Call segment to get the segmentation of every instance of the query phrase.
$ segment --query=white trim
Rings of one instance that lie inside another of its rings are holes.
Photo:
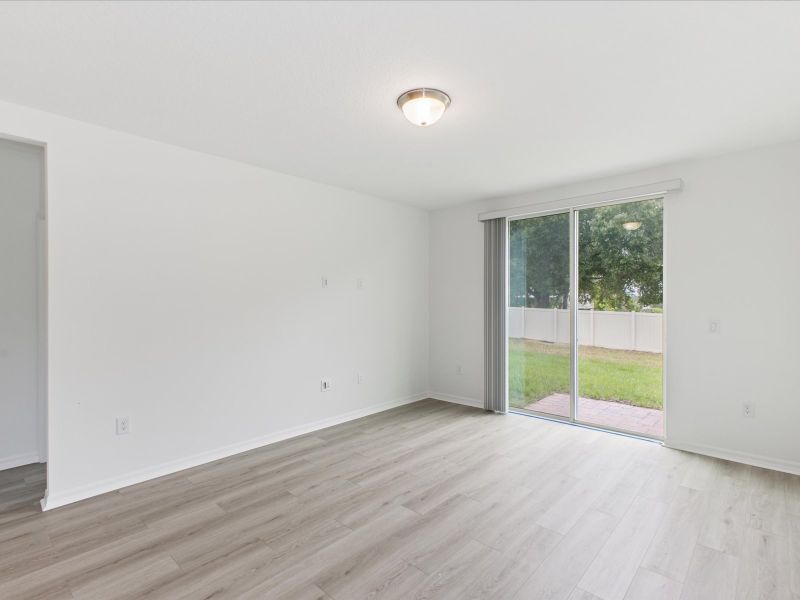
[[[664,440],[664,446],[673,449],[686,451],[717,458],[796,475],[800,475],[800,462],[773,458],[724,448],[671,440]]]
[[[411,396],[352,411],[336,416],[287,429],[201,453],[137,470],[122,476],[110,478],[94,483],[76,487],[56,494],[47,493],[41,502],[42,510],[46,511],[92,497],[211,462],[274,443],[323,429],[428,398],[428,394],[421,393]]]
[[[428,393],[428,397],[432,399],[447,402],[479,408],[484,408],[484,404],[482,400],[458,396],[439,392],[432,391]]]
[[[579,254],[579,225],[575,207],[569,210],[569,284],[570,288],[569,295],[569,324],[570,330],[569,334],[570,374],[570,413],[569,420],[574,423],[578,421],[578,403],[580,386],[579,377],[578,314],[579,303],[578,298],[578,282],[579,270],[578,266]],[[556,313],[554,323],[558,322]],[[554,343],[559,339],[554,336]]]
[[[684,184],[680,178],[639,186],[621,189],[533,204],[502,209],[485,212],[478,215],[478,220],[483,221],[498,218],[518,218],[523,216],[541,214],[549,212],[583,208],[610,203],[618,203],[627,201],[638,200],[664,195],[671,192],[679,192]]]
[[[46,460],[48,450],[47,439],[48,426],[47,385],[47,231],[47,222],[41,214],[37,220],[37,363],[37,444],[39,455],[43,461]]]
[[[667,385],[668,375],[669,339],[667,333],[667,326],[670,312],[668,299],[670,286],[667,276],[668,270],[668,247],[669,243],[668,226],[668,202],[662,202],[662,315],[661,319],[662,339],[662,356],[661,365],[662,387],[662,440],[666,440],[668,436],[669,410],[669,401]]]
[[[24,137],[17,136],[2,132],[0,135],[0,139],[21,143],[27,144],[39,147],[46,148],[48,143],[42,141]],[[16,106],[22,106],[21,104]]]
[[[505,252],[504,261],[503,281],[504,297],[504,333],[503,348],[504,356],[503,363],[504,367],[503,380],[503,410],[494,412],[502,414],[508,414],[510,405],[509,394],[509,337],[508,335],[509,327],[510,285],[510,265],[511,261],[510,250],[510,222],[507,218],[505,222],[504,233],[505,238],[504,245]]]
[[[12,455],[4,458],[0,458],[0,470],[4,470],[35,463],[43,462],[38,452],[29,452],[20,454]]]

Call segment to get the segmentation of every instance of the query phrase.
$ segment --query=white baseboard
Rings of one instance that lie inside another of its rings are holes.
[[[412,396],[352,411],[333,417],[316,421],[226,446],[128,473],[124,476],[111,478],[87,485],[77,487],[53,494],[48,491],[41,503],[42,509],[46,511],[92,497],[221,459],[264,446],[350,421],[428,398],[428,393],[421,393]]]
[[[40,460],[40,456],[38,452],[32,452],[28,453],[23,453],[0,458],[0,470],[4,470],[35,463],[44,462]]]
[[[479,408],[483,408],[483,400],[457,396],[433,391],[428,392],[428,397],[438,400]]]
[[[800,475],[800,462],[794,461],[790,461],[746,453],[728,449],[678,441],[668,439],[664,441],[664,446],[674,449],[686,451],[749,465],[796,475]]]
[[[664,442],[664,446],[671,448],[695,453],[749,465],[792,474],[800,475],[800,461],[790,461],[746,453],[728,449],[667,439]],[[440,392],[430,391],[427,396],[433,399],[470,406],[483,409],[483,402],[477,399],[457,396]]]

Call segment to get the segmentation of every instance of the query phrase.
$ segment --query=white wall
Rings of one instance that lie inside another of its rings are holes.
[[[472,203],[431,213],[431,313],[431,386],[438,396],[480,402],[483,394],[482,359],[482,225],[477,222],[478,212],[547,201],[683,177],[685,190],[665,200],[667,312],[666,316],[667,442],[671,445],[800,473],[800,389],[795,375],[798,353],[795,341],[800,331],[798,260],[800,256],[800,142],[690,162],[491,201]],[[754,403],[756,418],[747,420],[742,416],[742,402]],[[719,334],[709,334],[708,320],[720,320]]]
[[[0,139],[0,470],[39,461],[41,437],[44,433],[38,398],[38,366],[37,221],[43,210],[43,150],[39,147]]]
[[[47,142],[49,266],[49,434],[48,507],[225,455],[329,421],[346,418],[425,396],[428,368],[428,213],[418,209],[240,164],[10,104],[0,103],[0,133]],[[131,434],[115,436],[116,416],[130,416]],[[319,392],[321,376],[334,378],[333,391]],[[357,371],[366,373],[366,384],[356,384]],[[364,278],[364,290],[356,290],[356,278]],[[321,277],[329,278],[329,288],[322,290]]]
[[[10,104],[0,102],[0,133],[46,142],[48,171],[50,456],[48,507],[211,459],[293,433],[423,396],[428,388],[442,397],[478,402],[482,395],[482,231],[477,212],[682,177],[686,190],[666,201],[667,266],[667,437],[673,445],[800,472],[800,403],[793,375],[797,353],[792,341],[800,330],[797,223],[800,182],[800,144],[785,145],[667,167],[431,213],[132,136]],[[114,418],[129,415],[133,433],[116,437]],[[756,419],[742,418],[742,401],[755,404]],[[319,393],[319,378],[333,377],[334,391]],[[707,321],[720,320],[720,334],[709,335]],[[355,383],[359,369],[368,376],[365,385]],[[322,290],[320,277],[328,276],[331,287]],[[365,280],[365,289],[356,290],[356,278]]]

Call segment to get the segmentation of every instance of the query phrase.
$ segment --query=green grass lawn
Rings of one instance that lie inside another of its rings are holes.
[[[582,345],[579,350],[579,384],[581,397],[612,401],[648,408],[662,409],[662,354],[617,350]],[[569,393],[569,346],[521,339],[510,339],[509,344],[509,399],[512,406],[523,407],[553,393]]]

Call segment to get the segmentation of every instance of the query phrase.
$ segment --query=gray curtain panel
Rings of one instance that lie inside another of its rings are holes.
[[[484,343],[485,379],[484,406],[486,410],[507,413],[506,380],[506,240],[506,218],[500,218],[484,221]]]

